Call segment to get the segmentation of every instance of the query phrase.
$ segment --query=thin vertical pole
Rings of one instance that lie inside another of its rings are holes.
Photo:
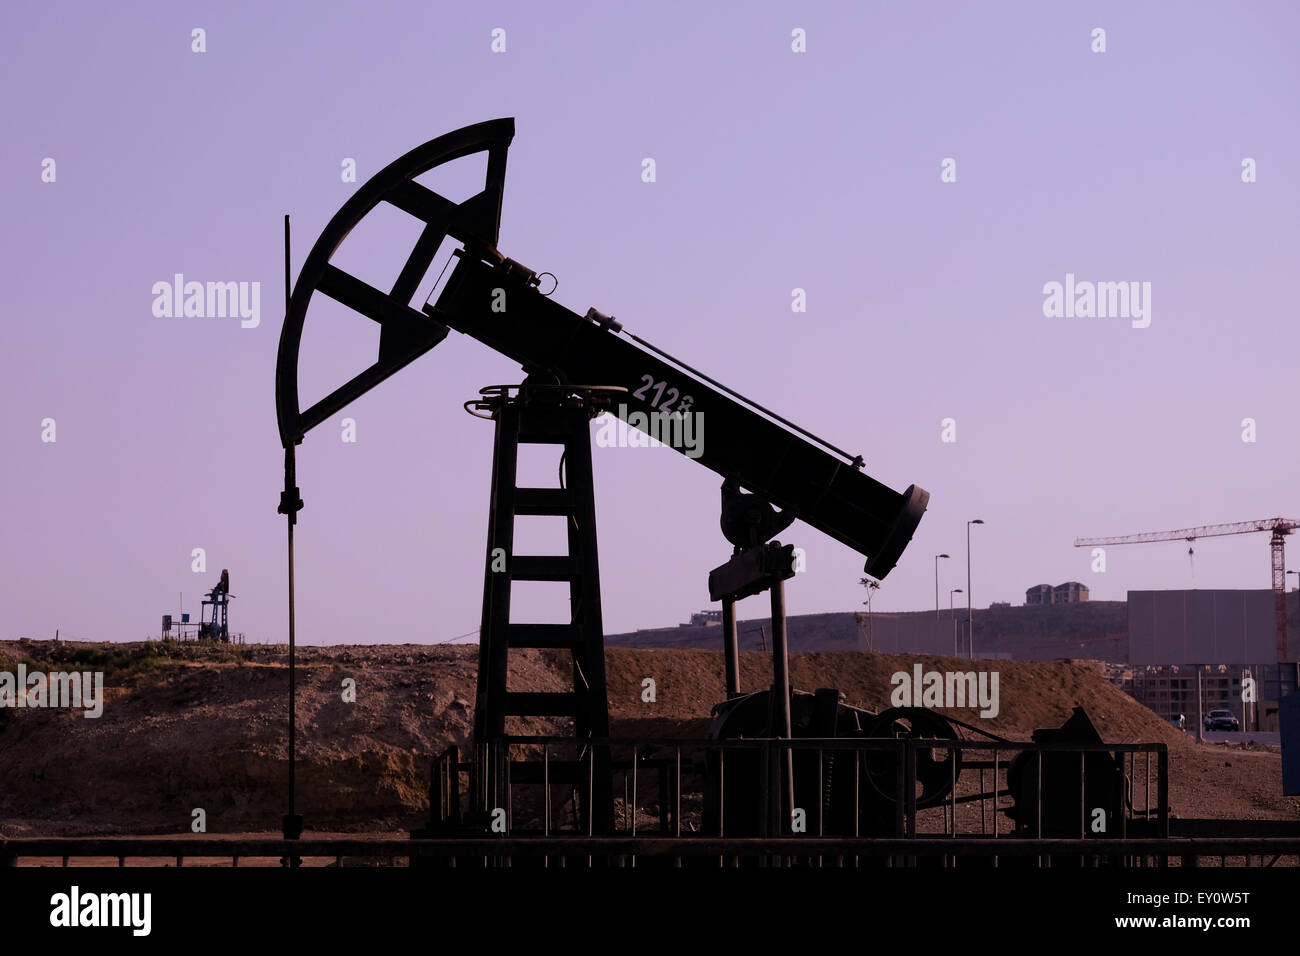
[[[727,700],[739,696],[739,672],[737,624],[735,616],[735,601],[730,598],[724,598],[722,604],[722,614],[726,692]]]
[[[1196,666],[1197,720],[1197,741],[1204,741],[1203,691],[1202,679],[1203,673],[1203,666],[1198,664]]]
[[[288,584],[289,684],[289,778],[288,791],[290,816],[296,815],[296,643],[295,610],[294,533],[294,521],[291,515],[287,530]],[[294,451],[292,445],[286,451],[289,468],[293,466]]]
[[[999,780],[999,750],[995,747],[993,751],[993,774],[992,778],[993,800],[992,814],[993,838],[998,839],[998,814],[1000,807],[1000,800],[998,778]],[[996,867],[996,855],[993,863]]]
[[[283,837],[287,840],[300,838],[303,822],[296,812],[296,651],[294,529],[297,513],[303,506],[296,480],[295,443],[291,442],[285,448],[284,462],[285,484],[277,512],[287,516],[288,627],[289,643],[289,747],[288,812],[283,822]],[[290,255],[290,219],[287,213],[284,218],[285,277],[285,313],[287,322],[291,298]],[[287,866],[298,866],[301,862],[300,858],[287,856],[281,862]]]
[[[787,741],[792,738],[792,725],[790,707],[790,688],[788,664],[788,641],[786,624],[784,594],[784,581],[778,578],[770,585],[771,615],[773,638],[774,681],[773,685],[775,732],[780,738]],[[782,809],[783,821],[779,833],[789,832],[794,806],[793,763],[793,751],[787,746],[778,749],[785,805]]]
[[[675,748],[675,767],[674,784],[673,837],[680,837],[681,833],[681,748],[679,743]],[[682,867],[682,859],[677,855],[674,859],[674,866],[678,868]]]
[[[296,643],[295,618],[294,532],[295,515],[290,515],[288,523],[288,542],[289,649],[289,812],[291,816],[296,816]],[[290,308],[291,296],[291,231],[289,214],[284,215],[285,314],[287,323]],[[292,443],[286,451],[286,480],[290,470],[296,471],[294,447]],[[293,480],[296,485],[296,473]]]
[[[967,565],[968,579],[966,592],[968,600],[968,635],[969,659],[973,659],[973,612],[971,582],[971,556],[970,533],[971,523],[969,520],[966,525],[967,537]]]

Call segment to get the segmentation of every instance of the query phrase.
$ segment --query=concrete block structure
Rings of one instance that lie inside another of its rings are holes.
[[[1032,606],[1039,605],[1062,604],[1086,602],[1089,598],[1089,589],[1084,585],[1078,582],[1067,582],[1054,587],[1047,584],[1041,584],[1033,586],[1026,591],[1026,605]]]

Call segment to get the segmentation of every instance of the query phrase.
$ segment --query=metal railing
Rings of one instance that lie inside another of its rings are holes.
[[[1168,754],[1166,744],[1077,744],[919,738],[867,738],[682,740],[674,739],[600,740],[515,736],[480,745],[473,760],[462,760],[455,747],[439,755],[431,779],[429,836],[490,834],[500,840],[587,837],[594,855],[606,854],[615,841],[663,838],[694,844],[756,839],[811,848],[817,840],[851,841],[855,865],[864,855],[904,866],[938,853],[944,866],[956,855],[1000,856],[1000,846],[1026,839],[1059,847],[1069,840],[1077,864],[1089,862],[1080,845],[1112,857],[1120,841],[1169,837]],[[597,773],[613,775],[614,805],[604,813],[592,801]],[[892,860],[891,840],[909,840],[906,861]],[[743,843],[746,853],[760,849],[762,844]],[[1051,854],[1043,853],[1037,864],[1051,865]],[[947,841],[923,850],[935,836]]]
[[[479,746],[468,761],[453,747],[434,759],[430,788],[430,825],[410,839],[267,839],[212,836],[197,838],[41,838],[0,841],[2,862],[46,865],[91,859],[182,866],[186,858],[276,865],[288,861],[310,865],[571,866],[1187,866],[1210,862],[1270,865],[1300,862],[1300,837],[1171,837],[1165,744],[1091,744],[909,738],[575,740],[570,737],[509,737]],[[597,773],[611,775],[613,806],[595,806]]]

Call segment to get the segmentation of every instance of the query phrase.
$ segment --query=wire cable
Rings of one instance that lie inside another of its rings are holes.
[[[435,645],[439,645],[448,644],[457,640],[480,633],[477,627],[473,630],[434,642]]]

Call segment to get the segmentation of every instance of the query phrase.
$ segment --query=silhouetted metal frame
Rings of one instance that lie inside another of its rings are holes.
[[[504,118],[470,126],[436,138],[401,157],[365,183],[332,218],[306,258],[291,297],[281,334],[276,374],[277,415],[281,440],[286,451],[302,441],[305,433],[442,341],[453,327],[531,368],[546,368],[564,381],[602,385],[608,376],[634,391],[644,375],[688,386],[713,427],[699,463],[740,482],[778,506],[794,508],[801,519],[867,556],[866,573],[883,578],[895,565],[925,510],[929,494],[913,485],[900,494],[856,469],[860,461],[845,464],[810,442],[717,391],[691,373],[618,336],[614,329],[570,312],[519,281],[519,271],[498,268],[504,259],[497,251],[507,152],[514,133],[514,119]],[[313,295],[317,290],[381,325],[379,357],[374,364],[304,411],[299,403],[298,368],[302,332]],[[383,202],[422,220],[424,228],[392,288],[385,293],[329,262],[350,231]],[[481,151],[488,154],[484,190],[462,203],[453,203],[414,180],[440,165]],[[466,247],[436,305],[412,309],[410,301],[447,236]],[[491,309],[487,295],[509,287],[512,305],[506,314]],[[655,404],[632,395],[627,404],[631,409],[656,412]]]
[[[692,373],[672,365],[617,332],[554,301],[506,271],[472,254],[460,255],[436,301],[422,307],[430,317],[520,363],[529,374],[541,373],[564,384],[626,388],[627,393],[609,412],[625,421],[641,413],[649,423],[689,414],[708,424],[708,437],[691,450],[682,442],[667,442],[668,447],[744,487],[867,557],[865,572],[880,579],[890,572],[906,547],[927,506],[929,493],[913,484],[900,493],[715,388]],[[688,410],[661,411],[646,382],[671,384],[671,390],[693,400]],[[498,305],[503,295],[509,306],[503,310]]]
[[[436,138],[398,158],[361,186],[330,221],[307,256],[293,290],[280,338],[276,375],[277,418],[283,447],[301,443],[306,432],[438,344],[449,330],[409,304],[444,239],[449,236],[473,250],[495,249],[498,240],[507,151],[515,131],[512,117],[471,125]],[[379,358],[374,364],[303,412],[299,403],[298,364],[302,333],[309,305],[317,290],[382,325]],[[424,228],[392,288],[385,293],[332,265],[330,260],[349,233],[381,203],[387,203],[423,221]],[[489,153],[484,189],[461,204],[453,203],[414,180],[440,165],[483,151]]]

